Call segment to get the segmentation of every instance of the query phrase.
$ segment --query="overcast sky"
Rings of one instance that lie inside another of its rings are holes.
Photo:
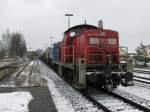
[[[146,44],[150,44],[150,0],[0,0],[0,35],[8,28],[10,32],[17,31],[21,31],[26,39],[28,48],[36,49],[39,48],[43,48],[49,44],[50,44],[50,39],[47,37],[55,37],[52,41],[61,41],[63,34],[67,27],[67,17],[64,16],[65,13],[72,13],[75,15],[71,19],[71,26],[84,23],[85,18],[87,20],[87,24],[97,25],[97,21],[102,18],[104,23],[104,28],[118,31],[120,36],[120,45],[128,46],[130,51],[134,51],[137,45],[142,41]]]

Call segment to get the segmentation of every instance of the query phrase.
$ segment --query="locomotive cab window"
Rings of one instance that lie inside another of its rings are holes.
[[[89,39],[89,44],[94,44],[98,45],[99,43],[99,38],[91,37]]]
[[[111,45],[116,45],[117,43],[117,42],[116,38],[108,38],[108,44]]]

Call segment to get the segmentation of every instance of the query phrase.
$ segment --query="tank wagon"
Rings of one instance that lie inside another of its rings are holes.
[[[69,28],[68,30],[64,32],[64,36],[62,41],[53,45],[52,53],[53,55],[51,58],[51,63],[56,71],[68,82],[78,89],[86,89],[90,80],[99,86],[99,87],[107,89],[112,88],[116,88],[120,83],[125,84],[129,83],[127,82],[131,80],[132,80],[132,72],[128,71],[128,68],[126,63],[120,63],[119,48],[119,35],[117,31],[110,30],[96,27],[96,26],[84,24],[83,25],[79,25]]]

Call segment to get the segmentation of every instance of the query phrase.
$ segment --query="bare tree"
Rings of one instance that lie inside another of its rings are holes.
[[[0,59],[3,59],[5,55],[5,51],[3,41],[0,41]]]
[[[145,47],[142,41],[139,46],[137,46],[136,50],[135,50],[139,56],[144,56],[144,52],[145,48],[144,50]]]
[[[0,50],[0,59],[3,59],[5,55],[5,49],[3,48],[1,49]]]
[[[11,58],[16,58],[17,56],[22,57],[23,57],[25,52],[26,52],[27,48],[26,47],[26,43],[24,38],[22,34],[23,33],[14,32],[16,33],[10,33],[8,29],[7,29],[6,33],[3,33],[2,38],[2,43],[1,41],[2,45],[1,43],[2,46],[0,50],[0,55],[1,55],[0,57],[9,56]]]
[[[27,49],[26,47],[26,43],[22,34],[20,33],[13,33],[10,35],[11,39],[9,49],[9,57],[13,57],[11,58],[15,57],[20,56],[18,57],[23,57],[23,56]]]

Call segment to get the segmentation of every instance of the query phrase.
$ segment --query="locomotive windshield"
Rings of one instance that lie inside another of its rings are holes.
[[[97,44],[95,45],[99,44],[99,38],[91,37],[89,39],[89,44]]]
[[[80,36],[82,33],[82,31],[78,29],[74,30],[72,30],[69,34],[69,36],[73,38],[73,37],[78,36]]]
[[[116,38],[109,38],[108,40],[108,44],[111,45],[116,45],[117,43],[117,42]]]

